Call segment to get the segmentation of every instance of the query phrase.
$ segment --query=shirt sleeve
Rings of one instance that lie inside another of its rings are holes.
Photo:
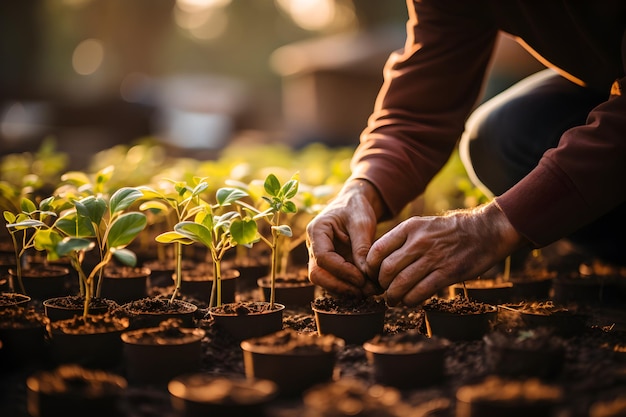
[[[626,200],[626,88],[626,77],[615,81],[607,101],[599,105],[590,112],[586,124],[569,130],[562,135],[558,147],[546,152],[535,169],[516,185],[495,199],[515,229],[539,248],[571,233],[598,218]]]
[[[488,17],[476,15],[477,7],[471,2],[455,2],[454,11],[446,10],[441,2],[424,0],[419,2],[407,1],[409,14],[405,48],[390,55],[384,69],[384,82],[365,130],[352,160],[352,177],[368,180],[378,189],[388,210],[388,215],[397,215],[405,205],[423,192],[427,184],[448,160],[463,130],[466,119],[476,102],[481,89],[498,32]]]

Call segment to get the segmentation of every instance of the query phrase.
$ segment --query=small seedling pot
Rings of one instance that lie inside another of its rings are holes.
[[[182,294],[205,302],[209,304],[214,281],[212,274],[203,273],[203,272],[196,273],[192,270],[183,272],[180,290]],[[232,269],[222,271],[221,284],[221,303],[231,303],[235,302],[236,296],[236,284],[239,277],[239,271]]]
[[[357,312],[347,312],[325,311],[312,307],[315,317],[317,329],[320,335],[324,335],[331,334],[345,340],[346,344],[361,344],[379,334],[383,333],[384,328],[385,310]]]
[[[549,328],[561,337],[570,337],[579,334],[584,330],[585,326],[586,317],[582,314],[572,311],[564,307],[560,307],[549,304],[550,308],[543,309],[528,309],[524,303],[500,305],[500,309],[510,314],[517,315],[525,327],[533,329],[540,328]]]
[[[76,296],[66,296],[64,297],[57,297],[48,299],[43,302],[44,312],[51,322],[62,320],[70,319],[74,317],[82,315],[84,311],[84,298]],[[92,299],[89,309],[89,314],[98,315],[113,311],[120,306],[114,301],[101,298],[99,299]]]
[[[269,380],[244,378],[239,375],[235,376],[225,375],[211,375],[203,373],[191,373],[174,377],[168,384],[168,389],[172,406],[177,416],[184,417],[238,417],[261,416],[265,415],[265,409],[269,403],[276,398],[278,391],[277,385]]]
[[[59,266],[53,266],[37,267],[33,265],[33,268],[22,270],[22,282],[24,286],[25,293],[30,296],[33,300],[38,300],[41,302],[47,299],[57,297],[68,295],[70,292],[66,284],[69,279],[70,273],[68,268]],[[10,269],[9,273],[12,283],[12,289],[20,289],[16,269]]]
[[[331,335],[322,336],[315,334],[310,335],[298,334],[292,331],[283,330],[283,331],[252,339],[242,341],[241,346],[243,353],[246,376],[252,378],[268,379],[276,383],[279,389],[279,395],[283,397],[291,397],[300,395],[307,389],[319,383],[330,381],[333,378],[337,352],[345,346],[343,340]]]
[[[99,369],[112,369],[120,365],[122,360],[122,345],[120,336],[128,327],[128,319],[104,315],[89,315],[85,317],[81,316],[53,322],[49,327],[51,354],[53,362],[57,365],[76,363],[86,368]]]
[[[276,279],[275,288],[275,301],[284,305],[288,308],[292,308],[303,307],[310,308],[311,303],[315,297],[316,286],[305,277],[293,276],[295,277],[280,277]],[[257,283],[262,291],[264,301],[270,301],[271,291],[271,287],[270,276],[258,278]]]
[[[487,364],[494,373],[502,376],[517,377],[534,377],[548,379],[557,377],[563,369],[565,360],[565,348],[564,341],[547,329],[543,328],[535,330],[523,330],[509,334],[498,332],[489,333],[483,337]]]
[[[184,327],[195,327],[195,313],[199,307],[186,301],[175,299],[171,303],[169,299],[159,298],[145,298],[132,301],[121,306],[121,310],[129,317],[131,330],[142,328],[158,327],[161,322],[170,319],[179,319]]]
[[[281,330],[283,326],[283,313],[285,306],[281,304],[275,303],[273,310],[270,310],[270,303],[264,302],[245,302],[241,303],[229,303],[225,304],[220,307],[211,307],[208,311],[218,331],[222,332],[235,341],[240,342],[246,339],[263,336]]]
[[[124,304],[136,300],[144,298],[148,296],[148,291],[150,272],[149,268],[137,268],[122,267],[111,269],[112,268],[105,269],[104,273],[102,277],[101,296],[115,301],[119,304]]]
[[[132,382],[153,385],[163,385],[176,376],[196,371],[201,365],[203,352],[201,342],[206,333],[205,330],[199,328],[169,327],[167,323],[173,322],[168,320],[159,327],[138,329],[125,332],[121,336],[127,378]]]
[[[462,296],[466,290],[470,300],[488,304],[495,305],[512,301],[514,295],[513,288],[513,283],[509,282],[500,282],[490,279],[481,279],[483,280],[466,281],[464,289],[462,284],[456,284],[452,286],[453,290],[453,296]]]
[[[401,389],[422,387],[439,384],[443,381],[445,368],[444,364],[445,354],[449,345],[448,340],[435,337],[431,338],[416,332],[409,332],[402,334],[387,336],[378,336],[363,344],[368,361],[373,368],[373,372],[376,382]]]
[[[28,377],[26,381],[27,407],[29,415],[40,417],[73,416],[86,416],[105,417],[121,415],[120,399],[127,386],[127,380],[119,375],[107,371],[86,369],[74,364],[60,366],[52,370],[42,370]]]
[[[497,306],[489,306],[489,311],[474,313],[458,313],[425,309],[425,316],[428,335],[431,337],[436,336],[445,338],[451,341],[460,341],[479,340],[492,329],[492,325],[497,319]]]
[[[509,380],[491,376],[480,383],[473,385],[464,385],[456,391],[456,417],[493,417],[497,416],[518,417],[552,417],[555,410],[561,401],[563,396],[562,389],[557,386],[543,383],[538,379],[523,379]]]

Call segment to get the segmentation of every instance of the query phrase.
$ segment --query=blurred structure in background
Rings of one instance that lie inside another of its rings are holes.
[[[255,140],[282,141],[297,146],[313,141],[339,145],[356,145],[382,81],[382,67],[389,53],[403,45],[406,13],[404,1],[348,0],[22,0],[0,2],[0,155],[36,149],[45,137],[54,137],[59,150],[70,154],[72,168],[84,167],[93,153],[120,143],[128,143],[146,137],[153,137],[179,152],[208,157],[252,130]],[[513,42],[504,40],[500,45],[486,94],[492,94],[540,67]]]

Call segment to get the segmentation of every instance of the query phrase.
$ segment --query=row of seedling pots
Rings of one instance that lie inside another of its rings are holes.
[[[563,346],[559,336],[546,326],[526,326],[515,331],[501,332],[480,325],[473,336],[448,334],[444,338],[442,329],[472,327],[466,322],[461,322],[461,317],[471,316],[476,318],[486,314],[488,324],[493,325],[494,319],[493,313],[517,314],[526,310],[542,316],[558,315],[567,311],[550,303],[504,306],[499,309],[464,300],[431,299],[423,308],[430,331],[429,336],[414,332],[394,335],[384,334],[383,327],[386,305],[377,300],[357,308],[357,303],[349,303],[342,308],[330,308],[333,300],[323,296],[311,304],[318,325],[316,334],[299,334],[282,328],[282,305],[275,306],[276,314],[281,318],[257,335],[229,333],[242,348],[246,379],[234,377],[228,383],[215,376],[194,373],[199,367],[203,329],[167,324],[138,331],[128,330],[122,333],[122,341],[143,350],[136,353],[137,367],[127,369],[127,375],[131,381],[168,384],[173,404],[180,408],[182,415],[196,415],[202,410],[213,409],[219,416],[224,404],[216,404],[216,398],[202,398],[203,387],[217,383],[224,384],[231,390],[224,400],[232,412],[237,389],[248,392],[247,409],[262,406],[275,397],[299,395],[315,385],[335,379],[335,357],[345,344],[362,344],[372,368],[375,380],[382,384],[404,389],[441,383],[445,377],[444,359],[446,351],[453,341],[484,339],[492,371],[503,378],[538,378],[542,380],[558,376],[563,364]],[[140,334],[155,339],[165,339],[166,335],[179,336],[193,344],[183,353],[164,354],[163,349],[141,342]],[[480,410],[490,407],[510,407],[510,404],[484,404],[485,399],[468,389],[459,392],[459,412],[474,413],[479,411],[461,411],[465,408]],[[442,327],[433,324],[433,312],[445,312],[453,321]],[[343,321],[342,325],[327,327],[327,315]],[[377,324],[366,331],[359,323],[369,314],[367,322]],[[168,373],[160,368],[165,363],[181,365]],[[229,324],[214,322],[220,332],[229,332]],[[529,404],[516,405],[529,412],[535,410]],[[159,349],[158,358],[147,353],[150,349]],[[553,397],[543,406],[552,407],[556,401]],[[511,386],[518,390],[530,389],[525,385]],[[248,311],[239,317],[256,315]],[[214,320],[218,313],[204,319]],[[357,336],[354,329],[364,330]],[[126,355],[130,355],[130,348],[125,347]],[[187,383],[196,388],[185,389]],[[249,324],[245,328],[260,328]],[[141,376],[145,370],[148,376]],[[421,379],[414,375],[424,375]]]

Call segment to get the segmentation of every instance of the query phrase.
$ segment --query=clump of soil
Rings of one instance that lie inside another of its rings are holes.
[[[319,335],[312,333],[300,333],[292,329],[287,328],[278,332],[249,340],[255,347],[261,347],[272,353],[292,353],[315,352],[331,352],[344,345],[342,340],[332,335]]]
[[[325,295],[315,299],[312,304],[312,307],[319,310],[330,312],[345,313],[368,312],[378,311],[386,309],[386,303],[384,299],[379,297],[373,297],[361,298],[345,296],[341,298],[337,298],[329,295]]]
[[[26,303],[31,299],[27,296],[19,293],[7,292],[2,292],[0,295],[0,309],[8,307],[14,306],[21,303]]]
[[[50,371],[42,371],[33,377],[29,378],[29,384],[37,384],[37,391],[44,393],[61,393],[74,392],[79,393],[86,398],[94,398],[113,393],[120,393],[127,385],[126,380],[119,376],[105,371],[99,370],[86,369],[76,364],[67,364]]]
[[[106,313],[99,315],[89,315],[85,316],[81,315],[74,316],[73,318],[52,322],[49,326],[51,331],[60,331],[66,334],[85,334],[106,333],[114,331],[123,331],[128,327],[129,323],[128,319],[117,317]]]
[[[174,343],[181,344],[191,342],[196,340],[200,337],[204,336],[205,332],[200,329],[192,329],[182,327],[182,319],[171,318],[160,322],[159,327],[139,329],[126,333],[127,341],[138,344],[147,344],[162,345]]]
[[[565,345],[564,340],[554,333],[552,329],[544,327],[539,327],[534,329],[520,329],[512,330],[507,332],[503,331],[495,331],[488,335],[493,344],[502,347],[507,347],[517,349],[541,351],[546,350],[562,349]]]
[[[566,313],[570,311],[568,308],[559,305],[555,305],[553,301],[549,300],[544,302],[524,302],[513,304],[508,305],[508,307],[513,308],[518,311],[526,313],[542,315],[549,315],[557,313]]]
[[[449,346],[450,343],[445,339],[434,336],[430,338],[416,329],[412,329],[405,332],[391,335],[377,335],[367,343],[376,346],[384,347],[386,352],[401,352],[405,353],[410,352],[418,352],[436,349]]]
[[[62,308],[70,309],[83,308],[85,299],[79,295],[69,295],[71,296],[66,296],[54,298],[54,306]],[[104,308],[113,309],[118,307],[117,303],[111,300],[95,297],[91,297],[89,304],[89,308]]]
[[[0,328],[8,329],[9,328],[18,328],[44,326],[49,322],[47,317],[34,309],[34,308],[17,307],[15,308],[0,309]]]
[[[135,313],[174,313],[185,312],[186,303],[181,303],[180,300],[175,300],[171,303],[169,298],[161,297],[148,297],[132,301],[124,305],[123,308],[127,311]]]
[[[368,386],[358,379],[347,378],[338,381],[320,385],[309,390],[304,396],[303,401],[308,408],[305,413],[304,417],[334,417],[349,416],[372,417],[403,417],[414,415],[408,404],[403,401],[400,392],[393,388],[380,385]]]
[[[488,304],[475,301],[459,295],[450,299],[446,299],[438,297],[433,297],[426,301],[423,306],[424,310],[431,311],[437,311],[458,314],[477,314],[490,312],[494,311],[494,307]]]
[[[494,376],[488,376],[483,382],[472,385],[468,385],[461,387],[457,393],[457,398],[462,401],[470,403],[473,402],[486,402],[518,404],[526,404],[534,402],[555,402],[560,400],[563,395],[562,388],[551,384],[547,384],[538,379],[534,378],[523,380],[510,380]]]
[[[257,302],[237,302],[233,303],[226,303],[221,306],[212,308],[212,312],[219,314],[226,315],[236,315],[240,316],[244,315],[259,314],[263,313],[267,311],[272,311],[269,303]],[[280,309],[276,303],[274,306],[274,310]]]

